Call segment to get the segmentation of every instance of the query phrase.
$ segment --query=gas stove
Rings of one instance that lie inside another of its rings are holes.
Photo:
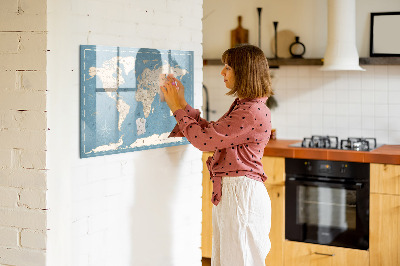
[[[370,151],[377,148],[378,146],[375,138],[350,137],[346,139],[339,140],[338,136],[324,136],[314,135],[310,137],[305,137],[302,142],[299,142],[288,146],[296,147],[309,148],[337,149],[344,150],[366,151]]]

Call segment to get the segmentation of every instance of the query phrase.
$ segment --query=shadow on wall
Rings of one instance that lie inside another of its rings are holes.
[[[185,163],[185,154],[188,150],[188,146],[174,146],[171,147],[148,150],[139,152],[139,156],[135,156],[133,164],[134,168],[133,177],[134,181],[133,196],[132,200],[128,200],[133,204],[129,211],[131,232],[132,250],[130,250],[131,258],[131,265],[176,265],[177,260],[182,260],[182,254],[179,254],[181,239],[177,239],[181,235],[179,231],[180,229],[179,212],[182,205],[179,200],[184,193],[180,179],[185,178],[186,170],[191,169]],[[145,63],[146,67],[157,67],[152,65],[156,62],[168,61],[173,67],[179,64],[169,55],[161,55],[157,49],[153,51],[154,59],[152,62]],[[143,67],[142,61],[144,60],[140,49],[137,55],[135,67],[136,73],[145,73],[145,70],[138,68]],[[147,88],[141,87],[141,94],[151,97],[154,92]],[[152,130],[157,134],[163,133],[156,130],[162,130],[165,121],[159,121],[160,128]],[[136,112],[141,112],[142,104],[138,104]],[[170,68],[162,70],[169,73],[173,70]],[[153,99],[155,101],[160,101],[156,94]],[[146,123],[151,124],[149,116]],[[162,117],[154,119],[166,119]]]
[[[180,165],[184,156],[185,146],[176,146],[167,148],[143,151],[143,155],[134,163],[135,167],[134,175],[135,181],[135,190],[133,194],[133,205],[130,211],[131,222],[132,260],[131,265],[173,265],[175,251],[174,250],[174,230],[179,230],[174,221],[174,214],[177,210],[175,204],[177,200],[179,189],[178,185],[180,172]]]

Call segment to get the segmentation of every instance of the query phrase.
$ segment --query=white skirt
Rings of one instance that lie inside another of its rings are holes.
[[[222,177],[222,195],[221,200],[217,206],[213,206],[212,217],[213,228],[212,247],[212,266],[260,266],[265,265],[265,259],[271,247],[269,236],[271,221],[271,202],[267,191],[263,183],[244,176],[238,177]]]

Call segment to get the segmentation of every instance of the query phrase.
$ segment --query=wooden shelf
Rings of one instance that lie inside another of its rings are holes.
[[[279,58],[277,59],[273,58],[269,58],[268,60],[270,68],[276,68],[280,66],[309,65],[323,65],[323,58]],[[400,65],[400,57],[368,57],[359,59],[360,65]],[[203,59],[203,66],[210,65],[208,66],[217,65],[222,65],[221,59]]]
[[[268,60],[270,67],[277,67],[287,65],[323,65],[322,59],[320,58],[279,58],[277,59],[273,58],[269,58]]]
[[[360,61],[360,65],[400,65],[400,57],[368,57],[366,58],[360,58],[359,63]]]
[[[279,59],[272,58],[268,58],[268,62],[270,67],[278,67],[282,65],[322,65],[322,59],[320,58],[277,58]],[[222,63],[220,59],[204,59],[203,61],[203,65],[222,65]]]

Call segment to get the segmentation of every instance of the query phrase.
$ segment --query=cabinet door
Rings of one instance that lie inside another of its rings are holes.
[[[370,189],[371,193],[379,193],[396,195],[400,195],[400,165],[380,164],[370,164]]]
[[[211,201],[212,191],[212,184],[210,181],[210,177],[208,169],[206,165],[206,162],[209,156],[212,156],[212,153],[208,152],[204,152],[202,157],[203,165],[203,179],[202,184],[203,188],[202,197],[202,240],[201,238],[202,246],[202,257],[211,258],[212,250],[212,205]]]
[[[262,159],[263,168],[268,178],[267,179],[265,183],[267,184],[280,185],[284,185],[285,183],[285,158],[281,157],[276,157],[264,156]]]
[[[285,226],[284,220],[285,214],[284,210],[285,202],[284,186],[277,186],[265,184],[271,201],[271,205],[272,209],[271,214],[271,230],[269,236],[271,243],[271,249],[266,258],[266,266],[272,266],[283,265],[284,236],[285,231],[284,224]]]
[[[370,199],[370,254],[371,266],[385,266],[400,265],[400,196],[393,195],[371,194]]]
[[[320,245],[289,241],[285,241],[285,266],[355,266],[365,266],[369,265],[369,255],[368,251],[336,247]]]

